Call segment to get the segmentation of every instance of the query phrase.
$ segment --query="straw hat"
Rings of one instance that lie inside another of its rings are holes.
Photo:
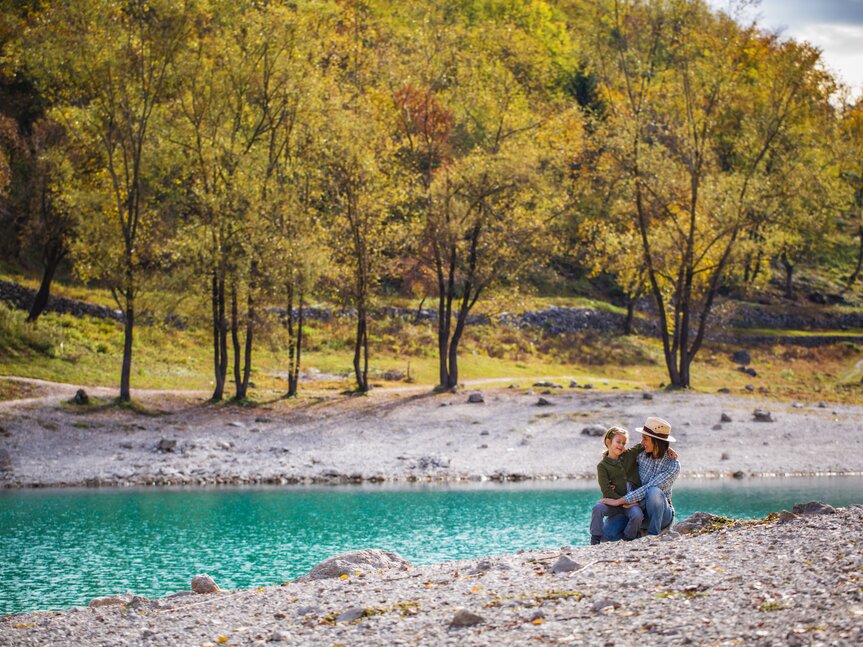
[[[676,439],[670,435],[671,429],[670,423],[658,417],[648,417],[641,431],[642,434],[670,442],[675,442]]]

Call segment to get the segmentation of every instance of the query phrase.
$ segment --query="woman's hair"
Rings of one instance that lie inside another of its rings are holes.
[[[658,460],[664,457],[669,447],[669,441],[656,438],[657,437],[651,437],[653,445],[653,457]]]
[[[617,435],[622,435],[626,443],[628,440],[628,431],[621,427],[615,426],[611,426],[606,432],[603,438],[603,444],[606,448],[603,455],[607,455],[608,451],[607,452],[608,443]]]

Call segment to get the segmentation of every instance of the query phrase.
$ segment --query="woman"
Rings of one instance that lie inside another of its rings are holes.
[[[641,443],[645,450],[636,459],[642,486],[617,499],[603,498],[598,502],[606,505],[615,506],[641,503],[648,521],[648,534],[657,535],[665,528],[671,525],[674,517],[674,509],[672,503],[672,492],[673,484],[680,472],[679,462],[668,454],[669,443],[676,441],[671,435],[671,426],[667,421],[654,417],[648,417],[641,431]],[[627,519],[624,515],[609,517],[602,532],[606,540],[614,541],[622,538]]]

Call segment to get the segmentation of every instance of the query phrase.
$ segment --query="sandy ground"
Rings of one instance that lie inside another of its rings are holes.
[[[75,393],[75,386],[31,382],[32,397],[0,403],[0,487],[99,485],[291,483],[439,480],[593,479],[602,448],[601,439],[582,433],[588,425],[639,427],[649,414],[670,420],[682,466],[681,478],[835,474],[863,474],[863,407],[830,403],[767,401],[753,395],[552,389],[500,389],[482,391],[484,403],[468,403],[469,391],[436,395],[423,390],[379,390],[366,397],[312,396],[249,407],[204,404],[205,394],[133,393],[134,397],[160,413],[153,415],[113,407],[91,408],[64,404]],[[755,421],[756,408],[769,412],[772,422]],[[90,395],[114,396],[112,391],[92,389]]]

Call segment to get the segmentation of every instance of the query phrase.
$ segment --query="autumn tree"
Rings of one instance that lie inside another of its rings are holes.
[[[437,285],[439,389],[451,388],[459,384],[458,353],[470,313],[480,298],[497,285],[515,284],[526,264],[548,255],[549,221],[559,213],[561,202],[548,183],[562,170],[559,162],[569,136],[581,137],[580,119],[547,98],[556,80],[555,55],[565,61],[569,53],[562,23],[556,23],[548,4],[533,3],[523,9],[498,2],[485,6],[474,6],[472,29],[431,11],[422,21],[426,29],[409,44],[411,82],[393,88],[403,145],[415,175],[413,190],[428,264]]]
[[[33,157],[29,184],[30,198],[29,217],[23,231],[23,237],[39,250],[42,267],[42,278],[26,320],[32,322],[36,321],[48,303],[52,281],[61,262],[68,256],[76,234],[76,224],[80,205],[76,204],[76,187],[87,181],[76,173],[70,155],[75,153],[69,149],[65,129],[59,124],[43,118],[34,124],[29,140]]]
[[[666,366],[672,387],[690,387],[690,365],[702,345],[716,295],[736,259],[737,244],[765,196],[767,162],[784,134],[810,111],[820,109],[825,97],[817,50],[794,42],[782,43],[752,27],[743,29],[725,14],[711,15],[705,3],[695,0],[652,0],[645,2],[611,0],[597,4],[594,60],[609,114],[601,136],[607,137],[608,155],[627,180],[626,189],[618,194],[617,209],[630,217],[658,313]]]
[[[71,3],[54,3],[44,11],[30,35],[30,62],[55,106],[52,115],[84,149],[99,153],[102,167],[102,190],[112,201],[100,212],[90,216],[103,222],[81,232],[98,235],[97,239],[82,237],[78,245],[79,262],[76,267],[84,278],[98,278],[106,281],[124,315],[124,346],[120,383],[120,400],[129,401],[134,329],[141,274],[157,228],[158,206],[152,202],[148,184],[157,171],[150,164],[156,140],[150,126],[172,90],[171,65],[182,47],[190,25],[191,3],[168,0],[101,1],[82,0]]]
[[[847,206],[844,215],[857,240],[854,268],[848,277],[847,282],[849,287],[856,283],[863,269],[863,98],[844,107],[839,124],[840,135],[837,148],[840,160],[840,176],[844,185],[844,191]]]
[[[289,9],[251,6],[243,3],[218,3],[218,11],[197,26],[197,38],[177,66],[182,85],[175,106],[175,143],[188,159],[189,194],[186,201],[190,217],[181,234],[190,256],[196,259],[207,276],[211,315],[214,384],[213,401],[223,399],[229,364],[229,339],[231,344],[236,400],[247,396],[252,364],[251,359],[263,270],[261,250],[265,237],[260,216],[261,200],[266,197],[268,154],[278,147],[290,125],[284,122],[293,107],[283,96],[284,58],[295,42]]]

